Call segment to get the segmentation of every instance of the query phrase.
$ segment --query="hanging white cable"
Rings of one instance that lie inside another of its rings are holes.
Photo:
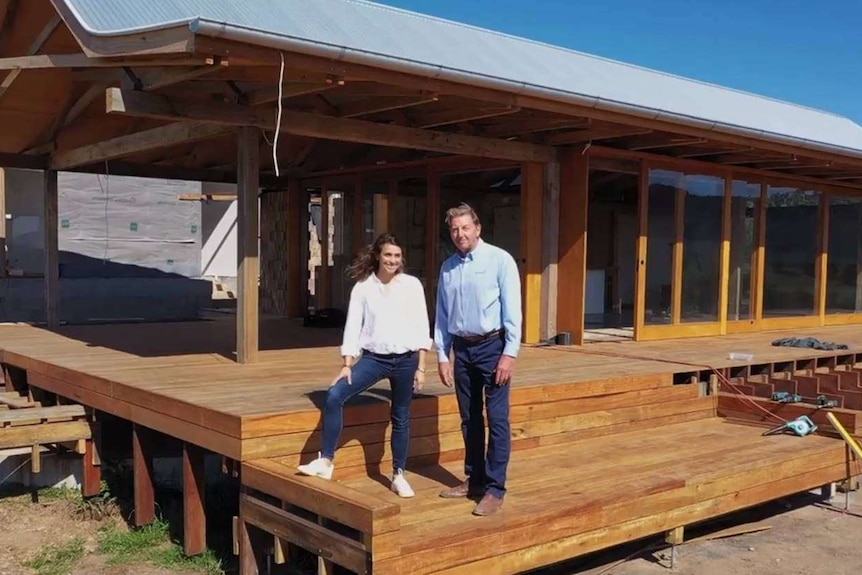
[[[275,173],[278,178],[280,174],[277,153],[278,141],[279,137],[282,114],[283,82],[285,61],[283,53],[280,53],[281,61],[279,79],[278,91],[277,114],[273,147],[273,160],[275,169]]]

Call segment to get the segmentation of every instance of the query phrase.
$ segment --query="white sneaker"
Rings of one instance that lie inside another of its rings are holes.
[[[297,468],[300,473],[304,475],[318,477],[328,480],[331,479],[334,469],[334,462],[322,457],[318,453],[318,458],[307,464],[298,466]]]
[[[392,476],[391,490],[396,493],[399,497],[406,498],[414,497],[415,494],[406,479],[403,473],[397,473]]]

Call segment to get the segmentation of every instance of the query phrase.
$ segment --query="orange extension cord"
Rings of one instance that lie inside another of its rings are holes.
[[[675,365],[685,365],[698,368],[704,368],[712,371],[717,377],[720,382],[726,385],[737,395],[744,401],[762,411],[769,416],[783,423],[787,423],[788,421],[773,413],[763,407],[757,402],[753,400],[734,384],[717,369],[709,365],[703,364],[699,364],[676,360],[670,360],[612,352],[594,351],[589,351],[579,348],[565,347],[547,344],[527,344],[526,347],[540,348],[563,352],[584,354],[624,359],[665,363]]]

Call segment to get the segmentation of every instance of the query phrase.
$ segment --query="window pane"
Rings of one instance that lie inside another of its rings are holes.
[[[862,311],[862,198],[832,198],[830,205],[827,287],[827,313],[852,313]]]
[[[683,183],[682,173],[663,170],[650,170],[649,196],[647,208],[648,212],[645,311],[645,324],[668,324],[672,323],[671,308],[671,290],[673,259],[673,246],[675,239],[675,202],[678,189]]]
[[[681,322],[709,322],[718,320],[718,309],[720,261],[724,188],[724,179],[716,176],[698,175],[687,175],[685,179],[683,247],[682,294]]]
[[[818,247],[818,219],[819,193],[795,188],[770,186],[768,191],[766,213],[766,247],[764,297],[764,317],[789,316],[809,316],[815,314],[815,272]]]
[[[731,211],[731,245],[728,311],[728,321],[752,319],[753,315],[752,292],[752,276],[753,264],[757,246],[756,224],[760,201],[760,185],[735,180],[733,184]]]

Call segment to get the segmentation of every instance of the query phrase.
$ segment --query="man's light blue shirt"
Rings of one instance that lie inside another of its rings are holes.
[[[486,243],[480,239],[475,249],[466,255],[457,252],[442,263],[438,285],[435,328],[435,342],[438,352],[438,361],[448,362],[454,336],[482,335],[503,328],[505,332],[504,354],[516,358],[519,350],[522,332],[521,288],[519,271],[513,257],[504,250]]]

